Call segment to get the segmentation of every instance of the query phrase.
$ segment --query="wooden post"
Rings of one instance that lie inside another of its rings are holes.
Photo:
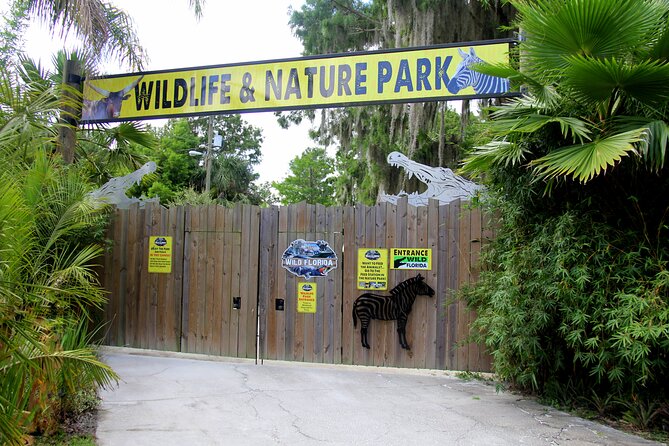
[[[77,94],[70,90],[70,88],[81,92],[81,66],[77,61],[67,60],[65,63],[63,73],[63,83],[65,87],[62,95],[64,102],[61,110],[60,123],[58,138],[58,150],[66,164],[70,164],[74,161],[74,157],[76,140],[76,133],[79,117],[80,108],[73,106],[79,99]]]

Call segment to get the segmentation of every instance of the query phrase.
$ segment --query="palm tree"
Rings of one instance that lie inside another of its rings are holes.
[[[60,168],[57,160],[40,151],[25,169],[10,167],[0,178],[0,326],[0,443],[5,444],[23,444],[21,438],[35,428],[44,429],[54,417],[53,408],[60,392],[88,382],[107,386],[117,378],[111,369],[96,358],[94,352],[88,345],[92,339],[87,334],[90,308],[100,307],[104,301],[104,294],[97,281],[93,266],[101,251],[88,234],[96,228],[103,228],[104,221],[100,212],[86,196],[90,186],[77,170]]]
[[[0,72],[0,217],[0,444],[24,444],[22,437],[35,428],[45,429],[44,421],[53,418],[52,410],[62,391],[86,383],[109,384],[116,378],[112,370],[96,359],[87,334],[90,309],[103,304],[104,296],[92,267],[102,251],[92,234],[102,233],[105,223],[103,210],[95,206],[86,196],[92,185],[77,164],[64,169],[59,158],[52,155],[58,127],[54,125],[61,103],[57,85],[35,64],[23,63],[18,73]]]
[[[574,180],[584,183],[613,170],[622,163],[641,161],[650,171],[657,171],[664,166],[669,130],[667,126],[669,90],[669,24],[666,19],[669,8],[668,2],[651,0],[510,0],[518,12],[522,38],[518,50],[519,67],[504,66],[480,67],[481,71],[507,77],[523,87],[524,95],[501,106],[492,115],[496,140],[478,150],[465,161],[464,170],[471,172],[484,172],[494,165],[525,165],[539,178],[551,185],[557,180]],[[529,149],[525,142],[554,128],[557,135],[550,148],[544,145],[544,152]]]

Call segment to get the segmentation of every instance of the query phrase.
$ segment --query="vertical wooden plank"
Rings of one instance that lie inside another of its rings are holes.
[[[392,323],[379,321],[375,321],[371,326],[376,326],[373,348],[373,364],[377,366],[383,366],[387,364],[388,353],[386,349],[386,341],[388,337],[392,337],[393,331]],[[386,215],[387,203],[379,203],[371,209],[374,214],[374,229],[373,242],[375,247],[382,248],[390,248],[386,244]]]
[[[487,213],[482,214],[482,237],[481,250],[487,249],[487,247],[493,240],[495,236],[494,226],[496,221],[494,215],[486,212]],[[483,372],[492,372],[493,358],[483,343],[479,347],[483,352],[482,362],[481,367]]]
[[[200,266],[202,262],[202,245],[200,229],[200,222],[201,214],[199,206],[191,208],[190,255],[189,300],[189,306],[188,323],[189,327],[187,352],[192,353],[197,353],[201,328],[199,319],[201,302],[200,287],[204,280],[203,274]]]
[[[201,284],[201,293],[202,299],[200,303],[200,320],[201,329],[200,340],[198,344],[198,352],[205,354],[213,354],[215,353],[212,343],[214,328],[214,315],[213,310],[215,263],[215,253],[214,249],[215,243],[216,211],[216,206],[202,206],[200,209],[200,218],[201,226],[200,231],[202,244],[200,248],[202,254],[199,269],[202,273],[201,275],[204,279]]]
[[[212,270],[210,280],[212,284],[212,300],[210,308],[211,316],[211,331],[210,348],[209,353],[216,355],[223,355],[225,350],[222,346],[223,339],[227,339],[223,334],[223,320],[224,316],[223,307],[223,284],[224,250],[225,214],[223,206],[211,206],[210,213],[210,247],[209,257],[212,264]]]
[[[437,293],[435,297],[437,307],[436,332],[436,368],[441,369],[447,369],[447,357],[448,353],[447,342],[447,301],[449,294],[448,283],[447,279],[448,273],[448,205],[438,206],[438,247],[436,251],[433,251],[433,255],[437,260],[437,264],[433,266],[433,272],[437,273]]]
[[[240,287],[241,269],[240,259],[241,253],[241,235],[242,213],[240,206],[236,206],[232,211],[232,248],[230,262],[232,266],[230,300],[231,306],[235,297],[241,297]],[[239,310],[233,308],[231,312],[230,337],[230,354],[235,357],[238,357],[239,353],[240,319],[241,317]]]
[[[128,210],[122,210],[116,209],[114,223],[115,227],[115,237],[113,251],[113,262],[114,274],[116,277],[114,282],[115,286],[113,291],[115,300],[116,301],[114,318],[116,322],[115,337],[116,340],[115,345],[120,346],[126,345],[126,339],[127,309],[126,305],[127,295],[128,254],[128,220],[129,214]]]
[[[145,254],[144,245],[144,241],[148,236],[149,228],[145,226],[147,219],[147,209],[143,208],[138,208],[137,213],[137,218],[138,225],[136,250],[138,251],[137,256],[137,273],[136,277],[137,283],[135,284],[136,290],[136,311],[135,340],[137,348],[145,348],[146,344],[147,307],[146,284],[148,280],[148,274],[144,268],[144,260]]]
[[[277,313],[275,300],[279,294],[276,285],[280,267],[277,263],[278,219],[278,207],[272,206],[261,210],[260,235],[259,284],[259,305],[260,325],[259,329],[260,335],[260,359],[276,359],[276,319]]]
[[[238,331],[238,357],[246,357],[247,343],[254,341],[248,338],[248,321],[247,314],[252,307],[248,292],[248,274],[249,258],[253,255],[251,251],[250,234],[251,215],[250,210],[250,205],[244,204],[235,206],[241,223],[239,227],[240,251],[239,257],[236,257],[239,267],[239,293],[234,295],[240,298],[241,308],[237,310],[239,324]]]
[[[347,205],[342,212],[343,244],[342,258],[344,271],[343,271],[342,294],[343,305],[342,322],[342,356],[341,361],[345,364],[355,364],[355,352],[360,344],[358,335],[359,329],[359,323],[357,330],[353,328],[352,315],[352,305],[357,296],[356,280],[357,256],[357,221],[355,208]]]
[[[148,203],[145,205],[148,211],[147,214],[147,225],[149,232],[143,237],[147,239],[147,263],[146,268],[148,280],[147,281],[147,298],[148,302],[147,335],[148,341],[146,347],[152,349],[157,350],[163,341],[162,330],[162,326],[158,327],[158,293],[161,292],[164,285],[165,274],[150,274],[148,262],[149,238],[150,235],[166,235],[163,231],[163,207],[158,203]]]
[[[235,260],[233,257],[233,228],[234,224],[233,220],[233,209],[228,208],[223,208],[221,211],[224,215],[223,219],[224,225],[221,273],[222,277],[221,300],[222,317],[221,330],[221,354],[224,356],[236,356],[236,332],[232,327],[232,322],[234,317],[232,306],[232,284],[233,278],[232,265]]]
[[[470,210],[470,237],[469,241],[470,249],[470,269],[469,284],[474,283],[478,280],[479,274],[479,263],[481,244],[482,231],[481,212],[481,208],[477,207]],[[468,343],[468,364],[469,370],[477,371],[481,371],[482,352],[477,343]],[[471,325],[476,316],[473,311],[467,309],[467,327],[466,335],[469,336],[471,332]],[[463,300],[462,304],[466,309],[466,304]]]
[[[172,346],[169,350],[181,351],[183,311],[184,291],[185,258],[186,234],[185,229],[186,213],[184,207],[178,206],[172,214],[173,216],[172,225],[174,232],[173,284],[172,289],[172,312],[168,314],[172,324],[167,341],[168,345]]]
[[[196,275],[195,293],[197,304],[194,309],[195,313],[193,314],[196,328],[195,332],[196,340],[193,353],[206,353],[208,312],[207,311],[208,300],[207,291],[207,233],[208,215],[206,206],[200,206],[197,208],[198,218],[198,226],[193,228],[193,233],[197,240],[197,262],[195,266],[197,272]]]
[[[436,349],[437,324],[438,314],[442,309],[439,305],[439,297],[438,276],[437,272],[439,267],[438,249],[439,235],[439,202],[436,200],[430,200],[427,208],[426,231],[426,247],[431,249],[432,257],[432,269],[428,271],[423,272],[427,282],[435,291],[435,296],[425,298],[427,314],[426,317],[426,326],[425,367],[429,369],[435,369],[437,364]]]
[[[184,210],[184,245],[182,293],[181,318],[181,332],[180,351],[185,352],[189,352],[190,334],[190,291],[191,281],[192,253],[193,249],[192,244],[192,235],[191,231],[192,223],[192,210],[191,206],[186,206]]]
[[[343,319],[346,318],[350,321],[350,319],[344,311],[344,284],[345,280],[344,261],[344,216],[344,212],[342,208],[330,208],[331,213],[333,249],[337,254],[338,258],[338,268],[328,283],[331,285],[333,298],[332,303],[330,323],[328,327],[329,339],[331,339],[330,348],[331,356],[328,355],[329,362],[339,364],[343,362]]]
[[[250,219],[250,223],[248,227],[249,232],[249,254],[246,278],[247,284],[247,296],[244,298],[247,302],[247,310],[246,315],[247,319],[246,328],[247,332],[246,353],[245,357],[250,358],[256,358],[257,346],[258,314],[259,302],[258,279],[259,269],[260,241],[260,209],[256,206],[249,206]]]
[[[447,343],[448,349],[448,370],[458,370],[457,353],[457,340],[458,308],[457,302],[453,300],[455,290],[458,290],[459,275],[458,277],[459,245],[459,237],[460,200],[449,203],[448,214],[448,258],[447,281],[450,292],[447,297],[451,303],[449,304],[448,309]]]
[[[139,255],[139,246],[138,233],[140,229],[138,226],[138,205],[131,205],[128,211],[128,225],[126,246],[127,254],[127,263],[125,312],[126,318],[124,330],[124,346],[138,347],[137,338],[137,321],[138,281],[138,270],[141,263],[138,259]]]
[[[465,284],[469,282],[470,272],[470,245],[471,235],[470,231],[471,225],[470,223],[471,211],[463,206],[460,211],[459,226],[459,249],[458,272],[459,276],[458,289]],[[469,315],[467,309],[462,301],[458,301],[458,324],[457,341],[460,346],[457,350],[457,354],[458,370],[469,370],[468,349],[467,345],[462,343],[468,335]]]
[[[162,344],[160,348],[163,350],[174,351],[178,350],[176,343],[177,334],[180,330],[180,320],[177,319],[177,307],[175,300],[180,299],[183,251],[182,235],[178,231],[180,212],[178,207],[171,207],[163,211],[165,233],[172,237],[172,272],[164,280],[164,285],[161,289],[161,298],[159,301],[159,310],[162,339]],[[175,292],[177,288],[177,282],[179,285],[179,295]]]
[[[276,317],[275,359],[284,360],[288,359],[286,353],[286,348],[287,326],[289,325],[287,321],[287,315],[292,308],[292,302],[286,291],[287,287],[288,273],[284,268],[277,267],[277,297],[284,299],[284,311],[279,311],[275,313]],[[278,211],[278,246],[276,259],[275,261],[277,265],[281,265],[281,257],[283,253],[288,247],[292,240],[289,240],[288,230],[292,207],[281,207]],[[292,331],[292,325],[290,329]]]
[[[152,334],[153,342],[149,348],[160,350],[165,350],[165,321],[166,291],[167,285],[172,273],[152,274],[154,276],[150,293],[152,301],[152,311],[151,315],[153,326]],[[152,234],[164,236],[168,236],[167,225],[168,210],[157,203],[154,204],[155,212],[153,221]]]
[[[432,334],[428,335],[428,307],[432,300],[430,297],[421,295],[416,298],[410,319],[413,319],[413,329],[414,341],[411,345],[413,354],[413,367],[420,368],[426,368],[427,343],[433,338]],[[416,241],[414,247],[423,248],[427,246],[428,230],[428,206],[421,206],[416,208],[416,226],[415,233]],[[414,277],[418,275],[420,271],[409,271],[409,277]],[[426,276],[425,272],[420,272],[422,276]]]

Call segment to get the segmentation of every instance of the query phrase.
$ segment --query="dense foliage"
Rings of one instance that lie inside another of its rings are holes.
[[[255,185],[258,175],[253,168],[260,162],[262,137],[261,130],[249,124],[238,115],[221,115],[212,118],[212,134],[219,134],[222,138],[222,147],[211,147],[211,166],[210,193],[205,193],[206,185],[205,162],[208,140],[208,117],[171,119],[163,127],[151,129],[157,144],[148,148],[134,148],[147,159],[155,161],[159,168],[157,173],[142,181],[141,186],[132,191],[136,196],[159,197],[162,204],[182,203],[192,199],[192,204],[242,202],[259,205],[272,199],[268,187]],[[197,156],[188,155],[192,151],[200,152]]]
[[[305,201],[311,204],[322,204],[328,206],[334,205],[334,163],[323,148],[309,148],[304,151],[302,155],[296,157],[289,163],[290,173],[282,181],[271,183],[278,192],[281,203],[285,205]]]
[[[57,88],[28,83],[5,72],[0,75],[0,101],[3,111],[0,121],[0,288],[0,441],[4,444],[23,444],[24,435],[32,432],[45,433],[54,432],[68,397],[78,389],[110,384],[116,378],[112,370],[98,360],[90,346],[92,311],[103,304],[105,298],[93,266],[102,252],[101,239],[106,223],[104,210],[86,195],[91,189],[90,181],[79,166],[63,166],[59,157],[55,156],[57,127],[48,123],[56,112],[58,103]]]
[[[482,173],[489,186],[491,210],[499,217],[497,236],[486,255],[480,282],[463,294],[478,314],[475,325],[494,356],[495,370],[505,379],[560,403],[585,401],[598,412],[617,412],[644,428],[669,416],[669,386],[665,378],[669,372],[669,231],[669,177],[664,163],[667,141],[669,66],[668,4],[651,0],[539,0],[511,2],[520,10],[520,27],[528,38],[520,44],[521,67],[480,67],[485,71],[503,73],[527,87],[526,96],[496,109],[492,116],[495,141],[481,148],[465,163],[466,170]]]

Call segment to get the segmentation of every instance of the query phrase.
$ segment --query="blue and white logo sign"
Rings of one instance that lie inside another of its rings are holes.
[[[338,260],[336,254],[325,240],[307,241],[303,239],[297,239],[292,242],[282,255],[282,266],[293,274],[308,279],[312,277],[322,277],[327,275],[331,270],[336,268]]]

